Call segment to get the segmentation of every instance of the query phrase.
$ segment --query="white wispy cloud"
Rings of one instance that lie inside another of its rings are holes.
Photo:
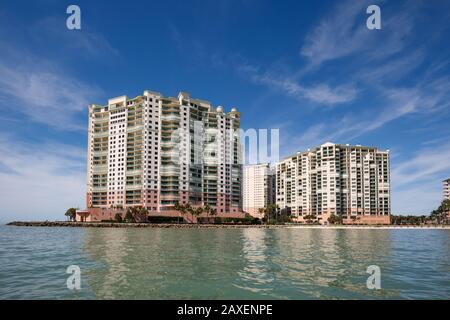
[[[335,87],[331,87],[325,83],[321,83],[314,85],[301,85],[298,80],[291,76],[273,74],[275,73],[270,71],[261,72],[260,68],[252,66],[248,64],[242,64],[237,67],[240,73],[250,78],[254,83],[266,85],[268,87],[274,90],[278,90],[285,94],[298,99],[305,100],[305,99],[319,104],[332,106],[333,105],[345,103],[354,100],[357,94],[357,91],[355,87],[349,84],[341,85]]]
[[[439,112],[443,110],[447,110],[450,106],[450,80],[446,77],[436,79],[429,83],[420,83],[416,86],[409,88],[383,88],[380,93],[380,96],[383,100],[383,105],[375,106],[362,112],[347,115],[333,121],[330,119],[325,123],[320,122],[312,125],[308,128],[304,134],[297,138],[299,142],[303,144],[314,145],[315,142],[330,140],[353,140],[367,133],[381,128],[389,123],[404,117],[414,115],[423,117],[438,116]]]
[[[255,84],[262,85],[270,89],[301,101],[309,101],[322,106],[333,106],[350,102],[356,98],[357,94],[357,88],[351,83],[347,83],[342,85],[334,86],[323,81],[308,83],[305,81],[300,81],[301,70],[297,72],[291,70],[292,68],[278,61],[266,66],[259,66],[249,62],[245,57],[235,52],[231,54],[225,54],[217,52],[211,52],[208,47],[196,39],[192,39],[184,35],[173,23],[168,23],[168,33],[176,48],[182,53],[184,58],[188,55],[195,65],[199,65],[204,66],[206,63],[213,68],[233,70],[239,75]],[[184,48],[187,46],[191,48],[187,54]]]
[[[384,58],[402,50],[409,40],[408,36],[412,31],[412,12],[417,9],[415,5],[409,4],[403,8],[399,8],[397,14],[388,16],[383,15],[384,10],[382,10],[382,29],[374,32],[368,29],[365,22],[367,18],[366,9],[371,4],[371,1],[356,1],[349,0],[339,2],[320,22],[306,37],[305,42],[299,53],[310,61],[310,67],[317,67],[325,62],[338,59],[355,54],[359,54],[364,56],[365,60]]]
[[[102,96],[102,90],[96,85],[80,79],[65,67],[68,60],[86,58],[104,62],[119,57],[119,53],[110,43],[103,34],[94,30],[84,23],[81,30],[68,30],[65,25],[65,20],[58,17],[52,16],[33,21],[26,25],[18,25],[11,13],[4,13],[3,18],[15,32],[16,38],[7,32],[0,32],[0,46],[2,50],[2,57],[0,61],[0,108],[6,111],[11,110],[15,113],[23,114],[31,121],[41,123],[62,130],[84,130],[86,125],[85,117],[80,117],[87,111],[87,105]],[[48,51],[44,58],[39,52],[44,42]]]
[[[340,3],[325,17],[319,23],[306,37],[305,42],[300,51],[301,55],[307,57],[313,64],[317,66],[326,61],[333,60],[363,49],[365,44],[363,40],[367,36],[367,31],[362,27],[355,26],[355,21],[360,13],[364,11],[365,1],[346,1]]]
[[[29,143],[18,140],[12,136],[0,135],[0,142],[0,193],[0,215],[2,222],[14,219],[32,220],[47,219],[58,219],[63,220],[65,210],[70,207],[83,207],[86,192],[85,157],[86,151],[82,148],[50,141],[41,143]]]
[[[370,83],[381,83],[392,82],[408,75],[420,66],[424,61],[427,53],[421,48],[417,49],[417,50],[403,54],[402,56],[391,60],[382,61],[375,67],[371,65],[362,69],[357,75],[360,80]]]
[[[28,116],[30,120],[42,123],[54,127],[66,130],[76,130],[85,128],[85,124],[78,121],[74,117],[81,112],[87,110],[87,105],[94,99],[100,95],[101,90],[94,86],[90,85],[71,77],[67,74],[55,70],[49,69],[42,70],[37,66],[28,66],[10,65],[0,62],[0,97],[4,102],[2,108],[11,108]]]
[[[442,181],[448,175],[450,175],[450,143],[446,143],[437,146],[422,148],[417,154],[405,161],[395,166],[392,171],[392,182],[395,187],[399,187],[414,183],[416,184],[428,180]]]
[[[307,128],[301,135],[296,135],[291,133],[289,129],[283,130],[280,133],[281,145],[283,145],[283,149],[281,152],[282,156],[280,157],[283,158],[289,156],[299,151],[304,151],[308,149],[322,144],[327,141],[335,141],[333,135],[327,132],[327,123],[318,123]]]
[[[438,207],[442,199],[442,188],[439,180],[430,180],[430,181],[416,185],[412,185],[406,188],[392,188],[391,194],[392,202],[392,214],[413,215],[428,215],[434,209]]]
[[[68,52],[77,52],[76,58],[82,57],[98,59],[98,60],[103,62],[112,58],[116,58],[120,56],[119,52],[103,34],[93,29],[83,21],[81,30],[68,30],[65,25],[65,21],[57,17],[50,16],[42,19],[36,22],[33,26],[34,30],[39,30],[39,32],[32,32],[32,39],[38,43],[42,43],[44,41],[47,43],[52,43],[56,45],[54,49]],[[57,53],[62,54],[60,51]]]
[[[450,177],[450,143],[446,142],[432,147],[423,148],[407,159],[394,165],[391,171],[392,205],[394,213],[411,214],[428,214],[434,208],[438,207],[442,199],[442,192],[441,181]]]

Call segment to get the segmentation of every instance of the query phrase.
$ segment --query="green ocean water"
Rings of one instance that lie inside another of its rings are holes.
[[[297,228],[277,229],[145,229],[49,228],[0,226],[0,299],[450,299],[450,230],[302,229]],[[68,290],[66,283],[68,276],[66,270],[69,265],[78,265],[81,272],[81,290]],[[366,271],[369,265],[380,266],[381,290],[369,290],[366,283],[369,275]]]

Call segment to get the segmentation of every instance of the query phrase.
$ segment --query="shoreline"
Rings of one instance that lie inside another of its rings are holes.
[[[256,225],[234,224],[187,224],[165,223],[125,223],[103,222],[79,222],[57,221],[14,221],[6,224],[8,226],[31,227],[67,227],[90,228],[164,228],[187,229],[209,229],[213,228],[220,229],[236,229],[245,228],[268,229],[293,228],[300,229],[427,229],[450,230],[450,225],[433,225],[427,226],[405,225],[330,225],[326,226],[320,225],[304,225],[296,224],[274,225]]]

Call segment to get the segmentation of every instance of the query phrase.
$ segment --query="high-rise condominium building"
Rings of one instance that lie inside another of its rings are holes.
[[[156,92],[145,91],[143,95],[130,99],[125,96],[110,99],[107,105],[89,105],[89,133],[87,179],[87,202],[91,220],[105,219],[118,209],[134,206],[145,206],[151,214],[160,215],[172,211],[176,203],[199,205],[209,204],[221,214],[242,212],[241,187],[242,182],[241,151],[240,139],[236,131],[240,126],[240,114],[234,107],[226,114],[221,107],[213,108],[209,102],[191,98],[189,94],[182,92],[176,97],[165,97]]]
[[[269,204],[275,203],[275,170],[268,164],[257,164],[255,165],[250,165],[244,166],[243,175],[243,210],[255,217],[261,218],[265,215],[258,210],[265,207]]]
[[[276,169],[277,182],[276,187],[277,198],[276,202],[281,209],[287,208],[296,221],[303,222],[305,216],[316,218],[321,224],[326,224],[330,215],[341,215],[344,219],[344,223],[379,224],[389,224],[391,208],[390,199],[390,174],[389,151],[381,151],[376,148],[359,146],[339,145],[332,143],[326,143],[318,147],[304,152],[300,152],[278,163]]]
[[[446,200],[450,200],[450,178],[443,181],[443,199]]]

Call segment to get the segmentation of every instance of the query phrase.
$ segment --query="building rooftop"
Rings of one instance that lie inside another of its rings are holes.
[[[284,157],[283,160],[287,160],[288,159],[296,156],[302,154],[314,151],[322,147],[331,146],[337,146],[343,148],[353,148],[370,149],[374,149],[378,151],[379,152],[385,152],[389,153],[390,150],[381,150],[377,147],[368,146],[364,146],[359,144],[354,145],[346,144],[339,144],[331,142],[326,142],[316,147],[310,148],[304,151],[298,151],[294,154],[289,156]]]
[[[111,105],[118,103],[125,103],[128,101],[140,99],[146,95],[150,94],[158,96],[162,99],[169,100],[178,101],[181,99],[185,99],[189,101],[198,105],[204,105],[204,107],[209,107],[210,111],[214,111],[218,112],[218,108],[221,112],[228,114],[240,114],[235,106],[232,106],[229,112],[224,112],[224,108],[222,106],[218,106],[215,109],[211,103],[211,102],[202,99],[192,98],[189,92],[184,91],[180,91],[177,97],[164,96],[160,93],[155,91],[148,90],[144,90],[143,94],[130,99],[127,95],[123,95],[115,97],[108,99],[108,103],[106,105],[94,104],[89,104],[89,107],[95,109],[104,108]],[[93,111],[98,111],[97,109]]]

